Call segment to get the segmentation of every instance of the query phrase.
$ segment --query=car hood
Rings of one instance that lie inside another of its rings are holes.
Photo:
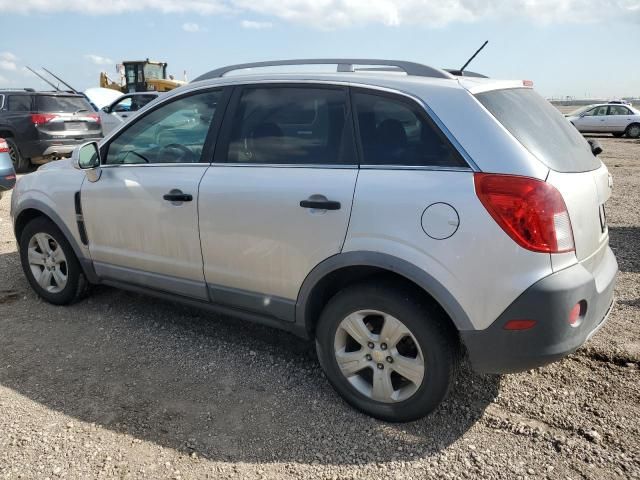
[[[63,159],[47,163],[38,168],[38,171],[52,170],[59,169],[74,169],[71,158]]]

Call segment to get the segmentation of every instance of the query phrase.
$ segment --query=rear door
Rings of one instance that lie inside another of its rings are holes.
[[[346,87],[304,84],[237,87],[216,150],[214,165],[205,175],[200,186],[199,214],[205,278],[213,301],[246,310],[255,311],[288,320],[293,320],[295,300],[303,280],[317,264],[341,251],[346,234],[358,170],[352,131],[352,123]]]
[[[633,120],[632,116],[633,114],[627,107],[620,105],[610,105],[608,108],[607,123],[609,132],[624,132],[626,128]]]

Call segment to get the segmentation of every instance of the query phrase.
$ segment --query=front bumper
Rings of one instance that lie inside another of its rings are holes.
[[[583,344],[603,325],[613,306],[614,285],[618,267],[615,257],[610,248],[606,247],[605,255],[592,274],[580,263],[544,278],[529,288],[509,306],[491,326],[484,330],[460,332],[473,369],[482,373],[509,373],[527,370],[553,362],[575,351]],[[508,320],[535,320],[537,325],[527,330],[505,330],[504,326]],[[586,301],[586,310],[574,327],[568,323],[569,312],[580,301]]]

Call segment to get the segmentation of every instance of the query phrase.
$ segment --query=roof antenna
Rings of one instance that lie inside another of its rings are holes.
[[[37,72],[28,66],[25,67],[35,75],[48,84],[52,87],[57,91],[60,91],[60,89],[55,85]]]
[[[73,93],[78,94],[79,92],[74,88],[59,77],[44,67],[41,67],[43,70],[60,82],[70,89]]]
[[[488,43],[487,39],[482,45],[469,59],[462,67],[459,71],[455,73],[461,76],[463,75],[463,72],[466,68],[474,59],[485,47]]]

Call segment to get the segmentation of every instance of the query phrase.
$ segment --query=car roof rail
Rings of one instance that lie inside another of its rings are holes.
[[[354,65],[362,65],[392,67],[383,71],[404,71],[407,75],[448,79],[454,79],[453,75],[447,71],[413,62],[396,60],[373,59],[329,58],[322,59],[300,59],[268,61],[231,65],[212,70],[196,78],[193,82],[223,77],[227,73],[238,70],[253,68],[280,66],[313,65],[337,65],[337,72],[354,72],[364,70],[354,68]]]
[[[35,89],[26,87],[27,88],[1,88],[0,91],[4,91],[21,92],[23,91],[28,92],[35,92]]]

